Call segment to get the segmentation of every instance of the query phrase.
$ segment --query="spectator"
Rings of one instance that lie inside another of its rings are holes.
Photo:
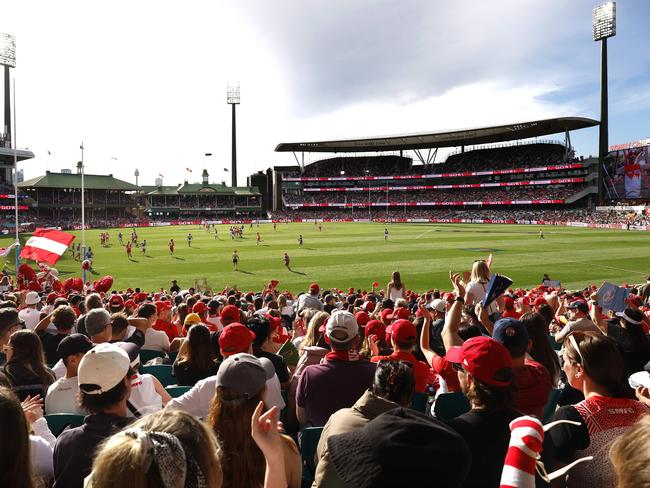
[[[466,289],[466,293],[464,298],[466,305],[475,305],[483,300],[487,292],[487,286],[491,275],[489,266],[485,260],[476,260],[473,265],[470,276],[470,280],[467,284]],[[494,322],[494,315],[497,311],[496,302],[491,302],[487,308],[487,313]]]
[[[282,389],[288,390],[290,377],[288,368],[284,358],[276,353],[279,348],[273,341],[275,331],[272,327],[270,319],[264,316],[255,316],[247,321],[246,325],[255,335],[253,342],[253,355],[259,358],[264,357],[270,360],[273,364],[275,368],[277,376],[280,382]]]
[[[599,332],[574,332],[566,337],[563,353],[563,368],[569,385],[583,392],[585,400],[573,405],[559,407],[551,420],[568,420],[579,422],[579,426],[563,424],[551,429],[546,437],[544,449],[552,451],[555,462],[555,468],[569,463],[579,457],[594,455],[599,462],[578,465],[570,471],[566,486],[613,486],[617,483],[613,466],[606,460],[606,453],[614,439],[623,433],[649,411],[648,407],[640,402],[626,398],[629,391],[622,382],[624,370],[623,362],[614,342]]]
[[[136,421],[128,428],[110,437],[97,453],[89,480],[89,487],[122,486],[157,486],[161,484],[165,486],[204,486],[208,488],[220,488],[222,484],[222,475],[218,457],[219,446],[213,432],[202,422],[183,412],[152,413]]]
[[[445,318],[445,314],[447,310],[447,304],[446,300],[440,299],[434,299],[426,306],[431,315],[430,336],[430,345],[434,352],[440,356],[444,356],[446,351],[442,339],[442,330],[444,326]]]
[[[400,273],[397,270],[392,273],[391,281],[387,285],[387,295],[394,303],[400,298],[406,298],[406,288],[401,279]]]
[[[319,298],[320,288],[317,283],[311,283],[309,290],[309,294],[304,294],[300,295],[296,304],[296,313],[300,314],[301,311],[306,308],[310,308],[315,310],[322,311],[324,310],[324,305]]]
[[[359,488],[411,486],[419,486],[426,480],[435,477],[435,486],[460,487],[466,479],[471,460],[467,445],[457,433],[442,423],[410,409],[396,408],[376,417],[363,427],[346,433],[329,437],[327,444],[333,465],[344,486]],[[483,480],[483,487],[487,485]]]
[[[326,335],[333,350],[325,356],[325,361],[321,364],[309,366],[303,372],[298,382],[296,398],[296,413],[299,421],[303,427],[324,426],[331,414],[343,408],[350,408],[355,402],[372,383],[376,365],[360,358],[357,351],[359,343],[358,326],[351,312],[341,311],[333,314],[329,319],[326,326]],[[331,391],[336,391],[337,395],[332,395]]]
[[[318,459],[315,479],[313,487],[329,486],[342,484],[331,463],[330,454],[327,447],[327,440],[331,436],[353,431],[363,427],[372,420],[383,413],[398,407],[409,407],[414,389],[414,378],[411,364],[397,359],[393,361],[380,361],[377,366],[372,388],[366,391],[356,403],[350,408],[341,409],[333,414],[325,425],[318,444],[317,455]]]
[[[575,300],[565,306],[569,317],[569,321],[559,332],[555,334],[555,341],[562,344],[566,336],[575,331],[587,332],[588,331],[600,333],[601,331],[593,321],[589,319],[589,306],[584,300]],[[562,306],[558,310],[558,314],[563,308]],[[565,302],[568,300],[566,297]]]
[[[2,371],[11,383],[13,390],[21,401],[30,396],[40,395],[43,399],[48,388],[56,379],[54,374],[46,365],[41,342],[36,334],[30,330],[18,330],[11,335],[8,343],[3,347],[7,360]]]
[[[131,372],[129,356],[124,350],[113,344],[106,343],[97,345],[83,357],[79,365],[78,376],[80,395],[80,406],[91,413],[85,418],[82,426],[64,431],[58,438],[54,450],[54,465],[55,479],[54,488],[81,488],[85,479],[90,473],[96,448],[105,439],[128,423],[127,412],[127,402],[131,389]]]
[[[498,342],[488,337],[474,337],[464,342],[462,347],[452,347],[447,349],[446,360],[452,363],[458,372],[458,377],[462,391],[467,397],[471,406],[471,411],[445,422],[465,439],[472,456],[469,474],[463,487],[498,486],[510,438],[509,423],[521,415],[514,407],[514,375],[511,356],[505,347]]]
[[[135,344],[123,343],[116,344],[122,349],[127,352],[133,372],[130,378],[131,382],[131,390],[127,404],[128,412],[128,416],[139,417],[143,415],[160,411],[171,399],[170,395],[165,389],[160,380],[151,374],[138,372],[139,365],[139,350]]]
[[[143,349],[152,350],[163,352],[169,352],[170,348],[170,341],[165,331],[155,330],[153,327],[158,319],[158,315],[156,307],[153,303],[145,303],[138,308],[137,317],[147,319],[148,325],[145,334],[145,342],[142,347]]]
[[[531,346],[532,342],[529,338],[525,325],[521,321],[511,318],[499,319],[494,325],[493,338],[505,346],[511,356],[514,374],[514,382],[516,390],[515,409],[527,415],[533,415],[543,420],[544,408],[548,400],[549,392],[552,387],[552,381],[549,373],[543,365],[535,361],[527,359],[526,355]]]
[[[14,308],[8,307],[0,309],[0,366],[4,365],[7,360],[5,350],[13,333],[21,328],[24,324],[19,318],[19,312]]]
[[[650,473],[648,469],[650,465],[650,415],[645,415],[633,425],[621,436],[614,441],[611,447],[609,454],[616,475],[618,488],[634,488],[644,486],[650,486]]]
[[[217,374],[217,385],[216,394],[211,406],[208,422],[217,435],[223,454],[221,462],[225,486],[236,488],[245,488],[263,485],[265,470],[264,456],[251,437],[251,420],[259,402],[263,400],[266,382],[275,372],[272,363],[265,358],[259,359],[248,354],[236,354],[225,359]],[[283,436],[282,448],[284,456],[286,477],[289,488],[298,488],[301,484],[301,463],[298,449],[291,438]]]
[[[173,365],[173,374],[177,378],[179,386],[193,386],[199,381],[217,373],[219,366],[219,362],[217,362],[215,353],[210,343],[210,331],[203,324],[198,324],[190,328],[187,339],[187,346],[182,353],[179,354]]]
[[[618,346],[623,358],[625,369],[625,376],[627,377],[636,372],[642,370],[645,365],[650,359],[650,342],[643,329],[643,324],[644,316],[642,311],[637,308],[632,308],[628,307],[624,311],[615,314],[616,321],[603,326],[603,320],[599,313],[592,313],[592,317],[602,331],[605,326],[607,336],[615,340]]]
[[[208,302],[208,313],[205,322],[211,331],[219,332],[219,331],[223,330],[223,326],[221,322],[220,313],[221,304],[217,299],[213,299]]]
[[[173,341],[179,335],[176,325],[172,323],[172,306],[170,301],[165,300],[163,301],[156,301],[154,304],[157,310],[157,314],[158,318],[152,328],[157,331],[161,331],[166,332],[169,342]]]
[[[70,306],[62,306],[57,308],[50,314],[40,321],[34,330],[42,342],[47,364],[54,364],[61,358],[56,351],[60,342],[71,333],[76,321],[76,315]],[[57,333],[52,334],[46,330],[50,323],[55,325]]]
[[[319,364],[322,359],[330,350],[325,338],[324,330],[326,329],[324,325],[331,315],[327,312],[321,311],[314,314],[311,318],[307,327],[307,332],[303,340],[300,344],[299,349],[300,358],[293,376],[296,380],[296,383],[302,372],[306,367],[315,364]]]
[[[528,353],[532,359],[538,362],[544,366],[550,374],[553,386],[557,386],[560,378],[561,367],[558,356],[551,346],[550,347],[548,328],[544,319],[541,314],[529,312],[521,316],[521,321],[525,326],[531,341],[531,346]]]
[[[417,329],[412,323],[404,319],[399,319],[391,325],[391,343],[395,352],[389,355],[378,355],[379,351],[377,344],[371,341],[371,346],[378,354],[372,356],[371,361],[376,363],[384,360],[393,361],[395,360],[408,362],[412,367],[412,374],[414,375],[416,392],[425,392],[428,385],[433,383],[434,380],[433,373],[428,365],[421,361],[417,360],[413,353],[418,337]]]
[[[84,410],[79,407],[77,399],[79,389],[78,384],[78,369],[80,362],[83,357],[93,346],[89,339],[83,334],[71,334],[62,339],[58,346],[57,352],[66,368],[65,376],[59,379],[49,386],[45,400],[45,410],[47,414],[60,413],[68,413],[87,414]]]
[[[19,312],[19,316],[20,320],[25,322],[25,327],[30,330],[34,330],[39,322],[40,320],[40,312],[37,307],[41,300],[41,299],[38,293],[34,291],[31,291],[26,294],[24,302],[25,307]]]
[[[76,332],[84,334],[90,336],[90,335],[87,331],[85,322],[86,316],[91,310],[96,309],[102,309],[103,307],[102,299],[100,295],[96,293],[92,293],[87,295],[84,301],[80,301],[80,305],[83,303],[85,307],[83,313],[79,315],[76,327],[77,327]]]

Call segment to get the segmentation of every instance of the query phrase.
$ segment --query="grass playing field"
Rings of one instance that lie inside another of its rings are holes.
[[[276,232],[270,223],[251,229],[246,224],[243,239],[230,240],[227,224],[219,226],[219,240],[196,226],[137,228],[139,239],[147,238],[147,255],[134,247],[132,260],[127,259],[125,248],[118,244],[117,229],[110,229],[110,247],[102,248],[99,241],[100,230],[87,231],[87,243],[95,252],[93,280],[107,274],[114,276],[114,288],[139,287],[150,291],[169,287],[172,279],[177,279],[181,288],[192,286],[196,278],[206,278],[213,290],[234,285],[244,290],[259,290],[272,279],[280,280],[279,288],[294,291],[305,290],[313,280],[326,288],[369,288],[375,280],[384,288],[394,270],[399,270],[408,289],[421,291],[433,288],[449,288],[448,271],[470,270],[474,260],[494,254],[494,271],[514,279],[514,286],[528,287],[538,285],[544,272],[570,289],[603,281],[641,283],[650,272],[650,235],[642,232],[544,226],[544,240],[539,239],[539,226],[447,224],[388,224],[389,240],[384,240],[384,224],[375,223],[324,223],[322,232],[312,223],[278,224]],[[80,264],[67,254],[57,264],[62,279],[82,273]],[[240,253],[239,271],[233,271],[231,258],[234,248]],[[291,272],[283,266],[283,252],[291,256]],[[174,238],[176,248],[174,256],[170,256],[168,246],[169,238]],[[13,239],[0,237],[0,247],[7,247]],[[13,253],[6,258],[6,267],[13,270]],[[185,241],[189,231],[194,237],[191,249]],[[298,248],[298,234],[304,235],[304,247]],[[255,234],[258,230],[264,242],[257,246]],[[130,229],[122,229],[125,241],[130,235]],[[29,236],[20,236],[23,243]]]

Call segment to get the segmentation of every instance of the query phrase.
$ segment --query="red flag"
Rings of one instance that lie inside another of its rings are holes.
[[[22,250],[20,257],[23,259],[31,259],[38,262],[44,262],[50,265],[54,265],[63,254],[75,238],[75,236],[56,230],[39,228],[34,231],[33,236],[28,240]]]

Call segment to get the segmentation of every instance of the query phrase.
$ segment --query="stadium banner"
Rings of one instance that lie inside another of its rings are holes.
[[[603,165],[603,194],[606,199],[613,200],[624,200],[644,198],[650,198],[650,139],[613,146]]]
[[[0,205],[0,210],[15,210],[15,205]],[[28,210],[29,208],[28,206],[24,205],[19,205],[18,208],[18,210]]]
[[[470,172],[444,173],[439,173],[408,175],[380,176],[320,177],[283,177],[281,181],[294,182],[325,181],[361,181],[384,180],[403,180],[416,179],[447,178],[477,176],[520,174],[547,171],[554,171],[574,169],[580,169],[584,167],[581,163],[550,165],[542,167],[528,168],[522,168],[498,170]]]
[[[470,206],[493,205],[528,205],[561,204],[565,203],[563,199],[542,199],[538,200],[510,200],[488,201],[456,201],[448,202],[444,201],[424,202],[366,202],[344,203],[290,203],[286,205],[291,208],[315,208],[342,207],[346,208],[355,207],[401,207],[426,206]]]

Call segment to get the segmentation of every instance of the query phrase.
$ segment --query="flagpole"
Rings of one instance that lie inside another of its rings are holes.
[[[85,290],[86,278],[86,270],[83,266],[83,263],[86,259],[85,231],[85,206],[84,183],[84,147],[83,140],[80,146],[81,152],[81,214],[82,236],[82,265],[84,288]]]
[[[14,190],[15,212],[15,238],[16,242],[15,255],[15,261],[16,281],[18,277],[18,269],[20,265],[20,252],[19,229],[18,200],[18,176],[17,159],[16,124],[16,98],[15,77],[13,83],[14,92],[13,96],[14,100],[14,115],[13,119],[14,125],[12,134],[13,138],[14,168]]]

